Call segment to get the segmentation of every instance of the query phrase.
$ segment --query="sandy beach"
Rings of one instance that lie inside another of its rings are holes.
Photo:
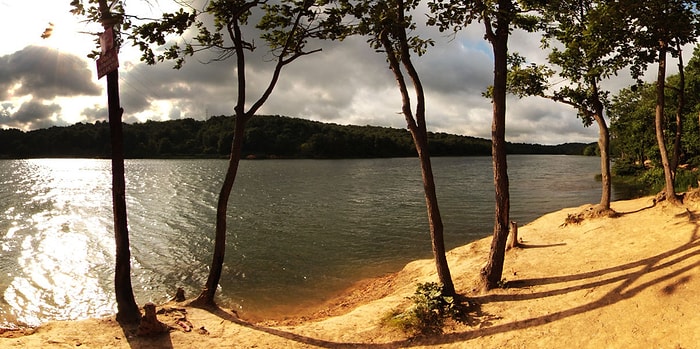
[[[447,253],[456,290],[478,305],[471,310],[469,324],[449,322],[443,334],[432,337],[407,338],[403,332],[381,325],[381,318],[392,309],[406,307],[417,283],[437,281],[432,260],[419,260],[409,263],[401,271],[375,279],[362,281],[329,303],[302,314],[294,314],[274,320],[254,321],[239,318],[229,310],[210,311],[187,307],[182,303],[171,303],[159,306],[159,320],[171,326],[169,333],[154,337],[137,336],[134,328],[120,326],[113,318],[50,322],[37,328],[19,331],[0,330],[0,348],[364,348],[401,348],[405,347],[468,348],[698,348],[700,343],[700,199],[687,197],[683,206],[673,206],[664,202],[654,205],[652,197],[612,203],[619,216],[584,220],[578,224],[563,225],[568,215],[586,211],[586,206],[569,208],[548,214],[518,229],[523,246],[507,253],[504,274],[507,287],[483,293],[475,287],[479,270],[485,264],[491,237],[457,248]]]

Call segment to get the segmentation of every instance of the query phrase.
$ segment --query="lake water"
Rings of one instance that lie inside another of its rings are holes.
[[[330,160],[271,160],[242,162],[230,203],[227,252],[219,293],[221,304],[259,315],[321,302],[360,279],[399,270],[409,260],[432,257],[418,160],[413,158],[394,159]],[[0,326],[35,325],[53,319],[77,319],[114,313],[113,276],[114,245],[112,224],[110,162],[106,160],[78,159],[36,159],[28,160],[0,160]],[[162,302],[171,297],[179,286],[192,298],[204,284],[211,260],[216,200],[226,166],[226,160],[130,160],[126,161],[128,218],[132,253],[132,280],[137,303]],[[593,179],[599,171],[599,157],[523,155],[508,157],[511,186],[511,218],[522,225],[549,211],[600,201],[600,183]],[[446,244],[449,249],[492,234],[494,198],[490,157],[433,158],[440,208],[444,219]]]

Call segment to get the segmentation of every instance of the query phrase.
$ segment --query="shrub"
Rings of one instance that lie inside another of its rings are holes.
[[[664,173],[663,168],[659,167],[657,168],[653,168],[646,171],[640,176],[639,180],[651,190],[650,192],[657,192],[663,189],[665,184]],[[698,186],[698,172],[680,168],[676,170],[676,173],[674,187],[677,192],[681,192]]]
[[[688,190],[692,188],[698,187],[698,171],[693,171],[686,169],[679,168],[676,172],[675,187],[677,191],[684,191]]]
[[[466,313],[463,305],[456,301],[454,297],[444,295],[443,290],[443,286],[437,283],[432,282],[428,283],[418,284],[416,291],[409,299],[414,302],[406,311],[393,310],[382,320],[386,324],[397,328],[409,335],[433,335],[442,333],[445,320],[449,318],[462,322],[465,320]]]
[[[646,171],[639,177],[639,181],[649,188],[652,192],[656,192],[660,191],[663,187],[665,182],[664,176],[664,172],[663,168],[659,167],[654,167]]]
[[[618,176],[635,176],[644,170],[644,166],[636,164],[630,159],[620,159],[613,162],[612,169],[613,175]]]

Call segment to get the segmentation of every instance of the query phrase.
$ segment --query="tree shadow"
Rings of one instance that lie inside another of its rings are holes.
[[[650,206],[643,207],[639,209],[633,211],[623,212],[618,212],[616,211],[614,218],[619,217],[630,214],[637,213],[653,208],[657,205],[657,201],[655,198]]]
[[[138,336],[137,334],[138,324],[119,323],[125,338],[128,344],[131,349],[172,349],[173,347],[170,332],[160,334],[151,336]]]
[[[474,330],[447,334],[435,339],[430,343],[441,344],[447,344],[506,332],[534,327],[542,325],[565,318],[585,313],[612,305],[631,298],[650,287],[676,278],[700,266],[700,260],[666,273],[632,288],[628,288],[646,274],[670,268],[694,257],[700,256],[700,244],[699,227],[697,222],[699,215],[687,209],[685,213],[675,216],[678,217],[687,215],[690,222],[696,223],[691,237],[688,242],[678,247],[654,256],[620,266],[607,268],[596,271],[568,276],[522,280],[523,284],[530,285],[565,282],[600,277],[608,274],[628,270],[624,274],[597,281],[593,281],[585,284],[531,294],[513,295],[490,295],[482,297],[481,301],[485,302],[522,300],[552,296],[618,282],[622,282],[597,300],[571,308],[544,315],[489,327],[481,328]],[[661,290],[667,294],[673,293],[679,285],[689,282],[692,277],[685,275]],[[673,258],[664,262],[667,258]]]
[[[700,260],[666,273],[644,283],[630,287],[647,273],[663,271],[700,255],[700,237],[698,233],[700,227],[696,223],[691,238],[687,243],[657,255],[621,265],[579,274],[540,278],[525,279],[508,282],[507,287],[524,287],[538,285],[554,284],[600,278],[610,274],[624,273],[599,280],[594,280],[580,285],[568,286],[557,289],[529,294],[496,294],[469,298],[469,302],[476,305],[471,311],[472,319],[468,324],[473,328],[466,331],[449,333],[425,339],[413,338],[384,343],[361,343],[329,341],[247,322],[219,309],[210,310],[213,314],[223,319],[251,329],[303,344],[325,348],[400,348],[421,346],[427,343],[432,345],[449,344],[502,333],[535,327],[609,306],[631,298],[652,286],[683,276],[661,290],[670,295],[681,285],[690,281],[691,277],[683,274],[700,266]],[[492,326],[493,321],[501,318],[481,311],[481,305],[493,302],[515,301],[549,297],[616,283],[620,283],[598,299],[581,305],[544,315]],[[690,222],[697,223],[700,216],[696,213],[689,210],[677,217],[688,215]]]
[[[341,342],[332,341],[306,336],[253,323],[243,320],[226,312],[219,308],[209,308],[208,310],[214,315],[222,319],[250,329],[262,332],[292,341],[307,345],[325,348],[395,348],[399,345],[405,345],[409,343],[409,340],[402,341],[384,344],[380,344]]]
[[[517,247],[517,248],[524,249],[531,249],[546,248],[553,247],[564,246],[567,244],[565,243],[542,244],[535,244],[519,243]]]

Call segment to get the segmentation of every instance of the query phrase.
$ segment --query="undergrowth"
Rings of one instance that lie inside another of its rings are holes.
[[[443,286],[437,283],[431,282],[418,284],[417,288],[413,296],[407,298],[413,302],[406,310],[402,311],[395,309],[388,313],[383,319],[384,324],[398,329],[411,336],[420,335],[434,335],[442,333],[446,319],[452,319],[462,323],[466,322],[467,312],[467,306],[458,301],[452,296],[446,296],[443,292]]]

